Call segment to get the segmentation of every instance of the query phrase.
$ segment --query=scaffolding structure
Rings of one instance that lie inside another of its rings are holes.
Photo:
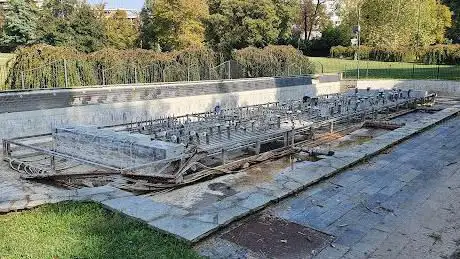
[[[277,150],[280,156],[295,152],[295,146],[306,141],[314,139],[315,135],[342,130],[360,123],[382,120],[389,114],[401,111],[410,111],[421,105],[433,102],[436,96],[421,91],[405,90],[355,90],[349,92],[316,97],[306,96],[302,99],[223,109],[217,105],[212,111],[178,116],[171,116],[106,127],[92,127],[84,126],[56,128],[49,134],[3,140],[3,148],[4,156],[12,168],[19,172],[24,179],[44,179],[60,177],[79,176],[115,175],[137,179],[144,179],[144,184],[154,188],[158,186],[176,186],[199,180],[215,172],[219,173],[223,170],[229,172],[242,166],[240,162],[235,165],[235,161],[257,161],[274,155],[273,150]]]

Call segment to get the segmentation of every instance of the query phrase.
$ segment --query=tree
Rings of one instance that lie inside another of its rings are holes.
[[[0,30],[4,29],[3,28],[4,23],[5,21],[4,10],[0,10]]]
[[[40,26],[39,31],[42,42],[55,46],[69,46],[85,52],[92,52],[101,49],[104,45],[106,41],[103,18],[101,12],[94,9],[87,3],[77,0],[49,0],[43,5],[40,20]]]
[[[264,47],[277,42],[279,36],[287,32],[281,33],[280,27],[281,21],[277,15],[276,6],[272,0],[212,0],[210,6],[212,6],[211,10],[211,14],[207,22],[207,26],[206,37],[209,44],[218,49],[224,51],[229,52],[234,49],[241,49],[249,46]]]
[[[351,39],[352,31],[348,28],[346,26],[340,25],[336,27],[332,26],[328,26],[325,30],[322,31],[322,35],[321,40],[327,48],[329,52],[330,48],[334,46],[349,46],[351,43]]]
[[[285,44],[289,43],[292,37],[293,27],[298,19],[298,0],[272,0],[275,6],[276,14],[279,20],[279,34],[277,38],[278,44]]]
[[[329,25],[330,25],[330,20],[328,14],[326,13],[325,0],[301,0],[300,5],[300,12],[298,24],[299,24],[305,36],[305,39],[310,40],[312,39],[312,31],[315,30],[321,31]]]
[[[452,12],[453,26],[447,31],[447,35],[446,36],[454,42],[456,43],[460,43],[460,1],[456,0],[443,0],[442,2],[449,7]]]
[[[363,43],[370,46],[395,48],[408,47],[425,46],[436,43],[443,42],[444,34],[447,28],[451,25],[450,12],[447,7],[441,4],[436,0],[348,0],[344,6],[342,13],[344,19],[343,23],[350,27],[357,26],[357,10],[360,9],[361,38]]]
[[[33,2],[21,0],[8,0],[8,7],[10,7],[6,10],[2,28],[2,33],[0,41],[2,46],[8,50],[12,50],[21,45],[29,45],[35,43],[38,38],[37,33],[38,9]]]
[[[207,18],[209,14],[208,6],[206,0],[147,0],[141,13],[142,27],[142,43],[144,48],[159,48],[167,51],[187,48],[193,46],[202,46],[204,42],[204,36],[205,28],[203,23]]]
[[[126,49],[135,47],[139,35],[138,26],[137,22],[129,20],[128,17],[127,12],[123,10],[118,10],[110,16],[105,20],[105,32],[109,45],[114,47],[118,49]]]

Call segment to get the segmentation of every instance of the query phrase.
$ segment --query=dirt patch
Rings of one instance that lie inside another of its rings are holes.
[[[273,180],[273,178],[291,165],[290,159],[288,156],[283,158],[271,161],[264,162],[255,166],[253,166],[245,170],[245,175],[242,175],[237,181],[238,184],[244,186],[256,186],[263,183]]]
[[[249,218],[242,224],[230,231],[222,235],[222,238],[232,242],[238,245],[249,249],[256,253],[260,254],[265,258],[310,258],[312,257],[331,243],[334,237],[304,226],[283,220],[279,218],[265,215],[260,215]]]

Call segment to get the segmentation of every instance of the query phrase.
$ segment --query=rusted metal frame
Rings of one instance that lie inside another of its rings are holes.
[[[97,128],[101,129],[108,128],[113,128],[127,126],[132,126],[138,124],[142,124],[154,122],[158,122],[164,120],[168,118],[181,119],[194,116],[200,116],[210,114],[214,114],[214,112],[200,112],[202,113],[189,114],[177,116],[166,116],[163,118],[148,119],[148,120],[133,122],[117,124],[113,125],[100,126]],[[241,106],[237,108],[243,109],[248,108],[252,108],[260,106],[261,105],[249,105],[245,106]],[[235,108],[229,108],[225,109],[222,109],[221,112],[226,112],[230,111]],[[280,102],[270,102],[268,103],[263,104],[265,105],[270,105],[277,104]]]
[[[57,157],[68,159],[79,162],[85,164],[98,167],[105,169],[114,171],[119,172],[121,172],[122,168],[118,168],[110,166],[105,165],[100,163],[94,162],[79,158],[68,155],[54,151],[36,147],[11,140],[5,140],[8,144],[13,145],[40,152],[41,153],[46,154]],[[13,159],[10,154],[9,158]]]
[[[152,166],[153,166],[164,163],[170,163],[174,162],[187,158],[191,156],[190,154],[185,154],[180,156],[168,159],[154,161],[154,162],[144,164],[131,167],[124,168],[120,169],[121,174],[125,174],[128,171],[133,171],[146,168]]]

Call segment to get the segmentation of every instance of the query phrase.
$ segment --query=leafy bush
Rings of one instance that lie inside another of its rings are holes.
[[[94,85],[130,83],[144,83],[187,80],[213,79],[218,77],[213,68],[218,61],[217,56],[212,50],[205,48],[196,48],[186,49],[179,52],[158,53],[154,51],[141,49],[131,50],[119,50],[108,48],[89,54],[82,53],[72,48],[60,47],[55,47],[47,45],[37,45],[21,48],[16,51],[16,58],[8,75],[8,84],[11,89],[20,89],[24,83],[24,88],[40,88],[69,87]],[[65,78],[67,74],[67,86]]]
[[[16,57],[10,67],[7,83],[11,89],[20,89],[24,83],[24,88],[30,88],[35,87],[39,88],[50,87],[65,87],[65,81],[64,64],[67,68],[67,73],[69,85],[89,85],[97,83],[93,70],[93,66],[85,54],[79,52],[73,48],[63,47],[55,47],[41,44],[28,47],[20,48],[16,51]]]
[[[352,32],[348,27],[340,25],[341,26],[329,26],[324,29],[321,33],[322,34],[321,38],[312,40],[311,45],[308,51],[308,56],[320,56],[324,57],[329,55],[330,51],[333,46],[349,46],[351,42],[351,38]]]
[[[359,55],[361,59],[370,60],[390,62],[394,62],[411,61],[415,60],[415,55],[412,50],[406,49],[398,49],[390,48],[376,47],[360,46]],[[345,47],[341,46],[336,46],[331,48],[330,55],[335,58],[353,58],[357,50],[356,46]]]
[[[421,61],[426,64],[449,64],[456,65],[460,64],[460,44],[455,44],[453,45],[436,45],[427,47],[422,50],[421,57]]]
[[[161,53],[150,50],[137,49],[133,50],[120,50],[107,48],[89,54],[83,53],[71,48],[45,45],[37,45],[21,48],[16,51],[16,59],[8,75],[8,85],[11,89],[34,88],[76,87],[80,86],[143,83],[205,80],[227,78],[228,72],[227,66],[220,65],[223,61],[222,56],[208,48],[196,47],[173,52],[165,52]],[[236,51],[233,58],[237,61],[231,63],[232,78],[272,76],[281,76],[312,73],[314,70],[308,58],[291,46],[269,46],[263,49],[251,48]]]
[[[249,47],[233,52],[233,58],[240,66],[244,77],[255,77],[278,76],[286,76],[294,74],[308,74],[313,73],[314,69],[313,65],[306,56],[292,46],[276,46],[272,45],[261,49],[253,47]]]

